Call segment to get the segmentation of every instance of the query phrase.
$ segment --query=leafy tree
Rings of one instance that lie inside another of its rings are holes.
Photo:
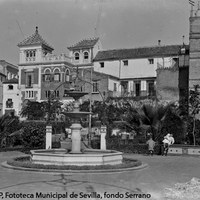
[[[45,123],[41,123],[29,122],[23,124],[23,129],[21,137],[22,141],[22,143],[25,147],[32,148],[37,148],[35,147],[43,148],[45,144],[45,134],[46,130]]]
[[[8,114],[6,114],[0,117],[0,138],[1,146],[6,146],[7,144],[7,140],[9,135],[18,130],[21,128],[20,122],[18,117],[16,116],[12,116]]]
[[[23,117],[27,117],[28,120],[39,120],[44,118],[45,114],[45,106],[43,102],[39,103],[41,102],[35,102],[37,101],[31,102],[33,101],[28,101],[26,105],[22,108],[21,115]]]
[[[23,117],[27,117],[28,120],[39,120],[47,118],[47,121],[54,120],[55,120],[56,116],[56,114],[59,114],[59,110],[61,107],[62,103],[57,100],[53,100],[49,99],[51,100],[40,102],[35,102],[37,101],[31,102],[33,101],[28,101],[28,103],[22,109],[21,116]]]

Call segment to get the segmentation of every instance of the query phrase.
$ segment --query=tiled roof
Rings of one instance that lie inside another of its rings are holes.
[[[13,74],[17,74],[18,73],[18,69],[10,66],[5,67],[7,68],[7,71],[12,73]]]
[[[18,83],[18,79],[14,78],[13,79],[7,80],[6,80],[2,83],[5,84],[14,83],[12,84]]]
[[[94,45],[98,42],[99,38],[91,38],[89,39],[85,39],[77,43],[76,44],[69,47],[68,48],[69,50],[83,48],[87,48],[94,47]]]
[[[18,44],[18,47],[26,46],[35,45],[44,45],[52,50],[54,49],[42,38],[42,37],[38,32],[38,27],[36,27],[36,29],[35,33],[24,40]]]
[[[99,51],[94,59],[94,61],[99,61],[118,60],[128,59],[147,58],[164,57],[173,56],[177,56],[180,52],[182,45],[168,45],[166,46],[159,46],[149,47],[145,47],[130,49],[119,49],[111,50]]]

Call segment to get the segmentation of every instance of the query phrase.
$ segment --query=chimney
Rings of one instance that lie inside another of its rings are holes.
[[[158,44],[160,47],[161,43],[161,40],[158,40]]]

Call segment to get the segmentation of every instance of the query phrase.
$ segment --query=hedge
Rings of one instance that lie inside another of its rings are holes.
[[[128,142],[124,144],[124,141],[121,140],[117,138],[108,138],[106,141],[107,149],[121,151],[119,152],[128,153],[145,154],[149,153],[148,152],[148,148],[147,144],[138,144],[134,143],[131,141],[126,141]],[[157,143],[154,149],[154,154],[159,155],[161,154],[161,145]]]

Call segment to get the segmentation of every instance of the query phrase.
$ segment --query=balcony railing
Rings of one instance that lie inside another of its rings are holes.
[[[70,62],[70,57],[65,54],[55,55],[49,54],[51,55],[47,55],[42,58],[42,61],[45,62],[50,62],[61,61],[65,61]]]

